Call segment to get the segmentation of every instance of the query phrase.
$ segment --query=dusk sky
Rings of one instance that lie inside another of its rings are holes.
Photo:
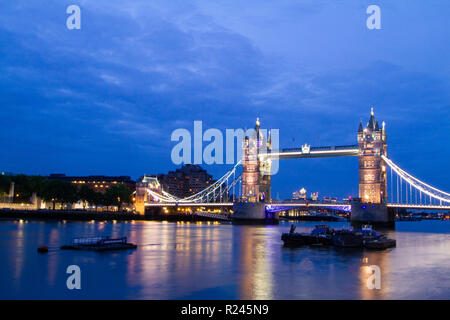
[[[366,125],[373,106],[378,121],[385,121],[388,138],[388,156],[402,168],[435,187],[450,192],[449,158],[450,100],[450,1],[397,0],[393,1],[337,0],[264,1],[184,0],[157,1],[151,0],[16,0],[3,2],[0,11],[0,130],[2,140],[0,151],[0,172],[35,174],[65,173],[69,175],[129,175],[135,179],[144,174],[164,173],[177,167],[171,160],[171,134],[177,127],[192,130],[195,119],[203,121],[203,130],[252,127],[259,116],[263,128],[280,129],[280,146],[286,148],[298,147],[306,142],[314,146],[356,144],[356,132],[361,118]],[[285,198],[301,187],[327,195],[343,197],[358,194],[358,166],[356,157],[342,158],[281,160],[279,174],[273,177],[273,197]],[[68,30],[66,8],[72,4],[80,5],[82,15],[82,30]],[[368,30],[366,9],[372,3],[381,7],[381,30]],[[230,165],[202,166],[218,178],[230,169]]]

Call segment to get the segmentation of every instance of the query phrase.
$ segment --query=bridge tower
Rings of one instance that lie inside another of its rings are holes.
[[[137,214],[144,215],[145,213],[145,202],[147,201],[147,197],[146,186],[143,182],[140,182],[136,183],[135,203],[134,205]]]
[[[144,175],[140,180],[140,181],[136,183],[135,204],[136,213],[141,215],[145,215],[145,202],[153,202],[154,200],[147,192],[148,188],[149,189],[157,193],[161,193],[162,189],[157,177],[149,176]]]
[[[270,158],[261,160],[259,156],[262,151],[267,152],[271,150],[271,140],[270,131],[267,140],[261,130],[259,118],[257,118],[253,134],[245,136],[243,143],[243,155],[242,164],[243,168],[242,193],[242,200],[248,202],[271,202],[271,177],[270,173],[271,169],[271,162]]]
[[[267,139],[261,128],[259,118],[257,118],[254,130],[251,134],[246,134],[243,142],[242,165],[243,169],[242,178],[242,193],[239,202],[234,204],[233,213],[233,220],[236,222],[240,221],[268,223],[272,223],[279,220],[274,216],[269,217],[265,210],[265,204],[271,202],[271,162],[270,157],[260,158],[261,152],[270,152],[272,147],[271,140],[271,136],[269,131]]]
[[[360,203],[352,205],[352,221],[357,221],[384,224],[393,224],[393,218],[388,214],[387,203],[387,174],[386,165],[380,156],[387,156],[387,138],[385,125],[384,121],[381,128],[375,118],[373,109],[372,107],[370,118],[367,125],[364,129],[360,121],[357,135],[359,150],[359,154],[358,158],[359,164],[359,193]]]
[[[373,108],[372,107],[370,119],[365,129],[363,129],[361,121],[360,123],[358,131],[359,161],[359,196],[364,203],[387,203],[387,188],[386,165],[382,159],[381,155],[387,156],[387,146],[385,125],[384,121],[381,129],[378,122],[374,116]]]

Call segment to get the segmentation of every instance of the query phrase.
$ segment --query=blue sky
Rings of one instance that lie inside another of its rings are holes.
[[[2,142],[0,150],[0,170],[14,173],[45,174],[60,172],[73,175],[99,174],[140,176],[145,173],[162,173],[175,168],[170,159],[172,131],[178,128],[193,129],[193,120],[202,120],[204,128],[250,128],[258,115],[264,128],[279,128],[281,147],[296,147],[306,142],[312,145],[339,145],[356,143],[356,132],[360,118],[367,122],[372,105],[378,119],[387,123],[389,157],[406,170],[438,188],[450,191],[448,134],[450,127],[450,43],[450,3],[446,1],[337,1],[306,0],[302,1],[237,1],[69,0],[17,0],[4,3],[0,12],[0,122]],[[273,196],[288,197],[293,190],[302,186],[325,195],[357,195],[357,158],[282,160],[279,173],[273,179]],[[82,12],[82,30],[66,29],[66,7],[72,4],[80,5]],[[381,7],[382,30],[368,30],[366,9],[372,3]],[[203,166],[217,177],[231,166]]]

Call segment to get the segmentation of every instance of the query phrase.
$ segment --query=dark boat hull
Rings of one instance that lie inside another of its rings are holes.
[[[352,234],[338,234],[333,236],[333,245],[337,247],[360,248],[364,247],[363,246],[363,237]]]
[[[80,250],[99,251],[104,251],[121,250],[136,249],[137,245],[130,243],[125,243],[121,244],[101,245],[66,245],[61,247],[62,250]]]
[[[379,239],[377,240],[373,240],[365,241],[364,246],[364,247],[368,249],[379,250],[395,247],[396,245],[396,240],[392,239]]]
[[[336,231],[325,226],[319,225],[310,234],[304,233],[295,233],[295,225],[292,225],[289,233],[283,233],[281,239],[284,243],[285,246],[303,246],[307,245],[320,246],[332,246],[344,248],[353,248],[384,249],[394,247],[396,246],[396,240],[387,238],[383,235],[378,234],[370,228],[365,228],[359,231],[346,230],[346,229]]]
[[[315,245],[331,245],[332,243],[332,237],[327,235],[328,236],[323,236],[306,234],[292,233],[294,234],[284,233],[281,238],[284,243],[285,246],[292,246]]]

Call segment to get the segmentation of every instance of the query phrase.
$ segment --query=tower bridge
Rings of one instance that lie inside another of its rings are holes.
[[[242,159],[228,172],[213,184],[194,195],[184,198],[178,198],[162,190],[157,180],[145,181],[137,184],[136,195],[136,210],[140,213],[145,213],[146,208],[178,207],[183,208],[191,207],[220,208],[233,208],[232,218],[236,221],[276,221],[280,210],[296,207],[315,207],[332,208],[351,212],[351,221],[356,222],[390,225],[394,225],[394,210],[399,208],[445,210],[450,210],[450,194],[429,185],[413,176],[394,163],[387,155],[387,136],[385,122],[380,127],[372,108],[369,120],[365,127],[360,120],[356,136],[358,144],[352,145],[324,146],[311,146],[306,144],[298,148],[272,150],[271,136],[265,137],[261,132],[259,119],[257,119],[253,135],[244,137]],[[358,156],[359,172],[359,198],[351,203],[276,203],[271,198],[271,176],[272,162],[279,159],[290,159]]]
[[[260,157],[262,159],[268,157],[272,159],[289,159],[308,158],[329,157],[352,156],[359,156],[359,149],[358,145],[338,146],[312,147],[306,144],[301,148],[295,148],[276,150],[266,154],[261,154]]]

